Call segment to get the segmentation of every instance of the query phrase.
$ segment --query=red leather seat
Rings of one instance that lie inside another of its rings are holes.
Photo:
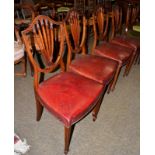
[[[118,36],[114,37],[111,41],[111,43],[113,43],[123,46],[130,48],[134,49],[133,50],[133,63],[135,61],[136,64],[138,58],[140,54],[140,40],[137,38],[129,37],[125,36],[121,35],[123,36]]]
[[[70,72],[64,72],[66,73],[61,73],[51,78],[50,78],[39,85],[37,92],[39,101],[47,108],[49,112],[50,112],[60,120],[63,122],[66,127],[70,126],[81,119],[82,118],[92,110],[96,104],[100,95],[104,88],[104,86],[92,80],[86,78],[77,74]]]
[[[113,43],[133,49],[132,60],[130,61],[132,61],[130,66],[129,69],[129,71],[134,61],[136,62],[138,60],[135,60],[139,57],[140,51],[140,42],[139,38],[132,37],[125,35],[117,35],[117,32],[121,32],[122,26],[122,9],[121,7],[116,5],[117,6],[113,7],[113,23],[115,24],[113,24],[111,41],[109,42]],[[132,19],[132,16],[130,15],[129,14],[129,10],[128,12],[127,10],[128,14],[126,17],[126,23],[128,19],[129,21],[129,18],[127,17],[131,16]]]
[[[118,45],[125,46],[131,48],[131,47],[134,48],[135,52],[138,48],[139,46],[140,48],[140,40],[136,38],[123,36],[118,36],[114,37],[111,41],[113,43],[120,44]]]
[[[73,60],[69,67],[69,70],[77,73],[84,76],[94,80],[100,83],[108,84],[112,79],[113,78],[116,71],[118,65],[117,61],[114,61],[110,59],[104,58],[98,56],[92,55],[86,55],[82,56]]]
[[[94,53],[101,56],[106,57],[110,59],[112,59],[116,61],[118,61],[121,66],[125,64],[128,60],[132,53],[132,50],[129,48],[127,48],[123,46],[119,46],[115,44],[111,43],[104,42],[106,43],[102,43],[101,45],[96,46],[95,50],[94,48]]]

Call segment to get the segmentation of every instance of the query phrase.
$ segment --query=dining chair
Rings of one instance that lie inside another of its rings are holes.
[[[19,32],[20,36],[21,35],[21,31],[22,31],[28,27],[31,22],[32,22],[35,17],[35,13],[34,6],[32,4],[26,3],[22,3],[20,4],[15,4],[14,7],[14,23],[17,28],[18,26]],[[33,75],[33,71],[31,63],[30,62],[31,73],[31,75]],[[31,61],[27,61],[29,62]]]
[[[93,117],[97,116],[99,106],[102,100],[102,94],[105,87],[104,85],[80,75],[69,71],[65,72],[64,64],[62,60],[63,55],[64,51],[64,40],[65,42],[64,28],[62,22],[57,22],[48,17],[43,15],[38,15],[34,20],[28,28],[22,32],[22,36],[25,44],[27,54],[34,68],[34,90],[36,102],[36,108],[37,114],[36,119],[38,122],[41,118],[44,107],[54,116],[61,121],[64,126],[64,136],[65,142],[64,153],[67,154],[69,150],[69,146],[73,130],[76,123],[82,119],[92,111],[93,111]],[[41,59],[44,66],[40,65],[38,59],[33,57],[32,51],[35,47],[38,54],[40,59]],[[44,78],[40,79],[40,74],[48,74],[48,78],[44,79]],[[39,47],[39,52],[32,42],[35,41]],[[59,33],[57,33],[58,37],[54,32],[54,28],[58,29]],[[56,70],[59,66],[61,70]],[[57,71],[52,74],[52,72]]]
[[[113,80],[118,65],[117,61],[106,58],[91,54],[87,54],[86,47],[86,35],[87,21],[84,15],[81,20],[78,11],[74,9],[73,9],[68,12],[68,13],[64,23],[66,40],[67,44],[67,51],[68,49],[67,56],[67,70],[70,71],[74,72],[91,79],[96,81],[104,85],[109,86],[109,85]]]
[[[15,27],[15,34],[14,49],[14,63],[15,65],[20,64],[21,64],[21,69],[20,71],[16,71],[15,74],[16,76],[20,76],[25,77],[26,75],[27,68],[26,67],[27,61],[25,53],[25,48],[19,33],[19,31],[17,27]]]
[[[98,7],[92,18],[93,22],[94,39],[93,46],[91,52],[96,55],[104,57],[117,61],[118,63],[117,71],[116,71],[113,82],[111,85],[110,90],[113,91],[115,87],[120,71],[123,66],[126,66],[125,73],[124,71],[124,76],[125,76],[129,69],[129,67],[131,63],[132,49],[127,47],[122,46],[112,43],[106,41],[107,34],[109,26],[109,16],[108,14],[104,14],[104,10],[102,7]]]
[[[113,43],[123,46],[133,49],[132,57],[131,60],[132,58],[131,62],[132,61],[129,67],[130,68],[131,68],[131,67],[135,60],[136,63],[138,56],[139,58],[140,50],[140,42],[139,38],[133,37],[127,35],[122,33],[123,26],[122,23],[122,8],[120,6],[116,5],[117,6],[113,7],[112,18],[112,34],[110,40],[111,43]],[[129,69],[127,73],[125,74],[128,75],[130,70],[131,69]]]

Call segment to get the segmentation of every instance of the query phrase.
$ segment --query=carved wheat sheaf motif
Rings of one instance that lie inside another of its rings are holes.
[[[115,8],[113,8],[114,21],[115,23],[114,22],[115,28],[115,30],[116,32],[120,30],[121,29],[122,19],[122,10],[119,6],[115,6]]]
[[[38,49],[41,50],[42,55],[44,60],[47,66],[48,65],[52,64],[53,57],[54,45],[54,31],[53,24],[48,22],[48,21],[43,19],[39,21],[33,26],[33,31],[34,35],[35,43]]]
[[[102,9],[100,7],[97,11],[96,16],[98,27],[100,33],[103,34],[103,33],[104,29],[103,31],[104,25],[104,17],[102,13]]]
[[[79,47],[80,35],[80,27],[79,18],[78,14],[77,14],[74,12],[73,11],[70,15],[70,18],[69,19],[71,32],[74,42],[75,49]]]

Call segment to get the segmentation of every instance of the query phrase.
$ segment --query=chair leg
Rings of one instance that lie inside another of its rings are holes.
[[[36,120],[39,121],[40,121],[43,111],[44,108],[36,98],[36,104],[37,114],[36,118],[37,116]]]
[[[140,53],[139,53],[135,55],[137,56],[136,57],[134,63],[135,64],[138,62],[139,65],[140,59]]]
[[[138,60],[138,64],[140,64],[140,56],[139,54]]]
[[[121,65],[119,64],[117,68],[117,71],[116,72],[113,80],[110,88],[111,91],[114,91],[117,80],[121,69]]]
[[[109,94],[111,90],[112,82],[113,84],[113,78],[112,80],[108,85],[107,90],[107,94]]]
[[[134,63],[134,65],[138,62],[139,65],[140,59],[140,48],[138,48],[135,58]]]
[[[97,104],[94,108],[92,112],[93,120],[94,121],[96,121],[98,113],[100,109],[101,104],[105,93],[105,91],[99,100]]]
[[[74,129],[74,125],[73,125],[69,127],[64,127],[64,139],[65,143],[64,154],[67,155],[69,151],[69,147],[72,135]]]
[[[127,76],[129,73],[133,64],[135,59],[136,53],[133,53],[129,62],[126,66],[126,68],[124,72],[123,76]]]

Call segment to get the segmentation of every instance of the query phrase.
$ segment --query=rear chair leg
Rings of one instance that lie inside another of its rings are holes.
[[[36,118],[37,116],[36,120],[39,121],[40,121],[43,111],[44,108],[36,98],[36,106],[37,110],[37,114]]]
[[[124,72],[123,76],[127,76],[129,73],[133,64],[135,59],[136,54],[135,52],[132,56],[130,61],[126,66],[125,72]]]
[[[140,56],[139,52],[136,56],[134,63],[135,64],[138,62],[139,65],[140,60]]]
[[[111,90],[110,90],[113,82],[113,78],[112,80],[108,85],[107,90],[107,94],[109,94]]]
[[[121,65],[120,64],[117,68],[117,70],[115,74],[115,75],[110,88],[111,91],[114,91],[117,80],[121,69]]]

